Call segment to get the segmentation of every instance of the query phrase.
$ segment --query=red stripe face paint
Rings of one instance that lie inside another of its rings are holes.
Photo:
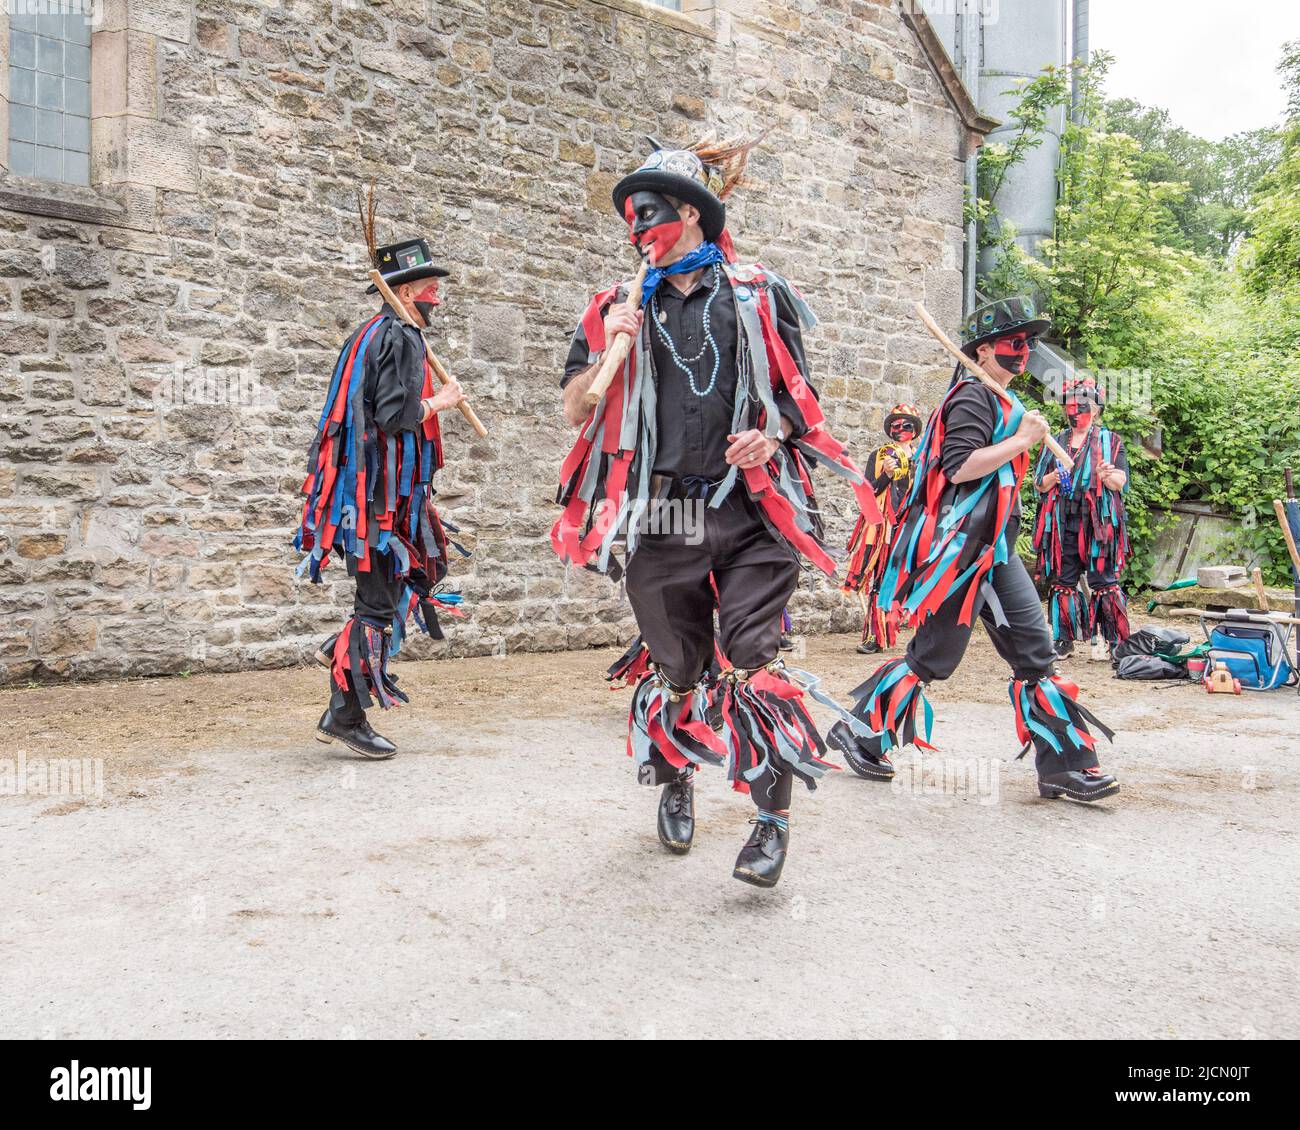
[[[1030,351],[1030,341],[1022,334],[998,338],[993,344],[995,359],[1004,369],[1016,375],[1022,374],[1026,369]]]
[[[411,302],[416,308],[425,325],[430,325],[434,308],[441,305],[439,294],[438,279],[431,279],[425,287],[413,296]]]
[[[684,225],[678,212],[665,197],[656,192],[635,192],[625,200],[624,215],[630,230],[630,241],[654,266],[665,259],[681,238]]]
[[[439,279],[429,279],[424,288],[413,296],[412,301],[418,303],[426,303],[432,306],[442,305],[439,295]]]
[[[1065,407],[1066,415],[1072,428],[1079,430],[1084,430],[1091,427],[1093,416],[1092,405],[1075,402],[1068,402]]]

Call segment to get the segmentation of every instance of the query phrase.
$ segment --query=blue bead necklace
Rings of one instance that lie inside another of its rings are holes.
[[[652,302],[652,320],[660,337],[668,349],[675,364],[686,375],[691,392],[701,398],[710,395],[716,386],[720,368],[720,352],[711,331],[710,318],[711,307],[720,289],[722,273],[716,263],[713,268],[713,285],[704,307],[703,320],[704,344],[695,356],[683,358],[663,324],[658,292],[654,296]],[[710,348],[713,353],[712,375],[707,387],[701,390],[696,383],[694,371],[690,366],[701,360]]]

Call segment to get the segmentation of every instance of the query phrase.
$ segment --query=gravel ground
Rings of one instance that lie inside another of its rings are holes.
[[[1300,1032],[1296,820],[1300,702],[1294,692],[1211,697],[1190,686],[1118,684],[1105,664],[1072,663],[1090,706],[1118,732],[1102,763],[1122,779],[1123,794],[1093,807],[1038,800],[1030,760],[1017,762],[1004,672],[981,634],[956,678],[932,689],[939,755],[903,752],[894,786],[833,773],[814,794],[796,793],[791,856],[779,888],[760,892],[729,877],[751,810],[718,774],[700,776],[697,846],[685,859],[663,853],[654,834],[655,790],[638,787],[622,750],[628,692],[609,693],[599,679],[614,653],[588,652],[399,665],[414,705],[379,721],[403,751],[390,763],[367,763],[312,741],[325,676],[306,670],[7,691],[1,696],[10,779],[21,749],[30,774],[41,759],[100,758],[104,794],[72,797],[27,793],[0,797],[0,865],[8,882],[0,912],[0,1037],[386,1037],[711,1036],[1295,1038]],[[868,669],[849,636],[810,640],[805,663],[842,697]]]

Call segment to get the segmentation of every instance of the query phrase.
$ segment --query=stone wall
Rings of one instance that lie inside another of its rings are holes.
[[[608,190],[641,157],[643,133],[682,143],[704,132],[772,131],[731,211],[737,245],[796,280],[824,320],[809,338],[810,360],[834,432],[862,453],[876,442],[882,406],[906,398],[930,407],[948,369],[910,312],[919,297],[950,325],[959,317],[962,128],[913,33],[888,3],[871,0],[726,0],[677,15],[630,0],[282,0],[114,0],[118,24],[95,35],[96,96],[126,109],[96,124],[95,201],[40,202],[41,186],[0,180],[0,680],[107,676],[294,664],[340,620],[348,586],[298,583],[289,539],[298,514],[306,451],[338,344],[367,310],[353,190],[379,177],[383,237],[425,230],[452,271],[434,338],[493,434],[477,441],[457,414],[448,420],[440,504],[475,555],[454,568],[470,614],[445,643],[413,642],[416,656],[615,644],[631,630],[626,601],[605,579],[560,567],[547,544],[556,471],[571,438],[558,413],[558,377],[569,334],[590,293],[634,266]],[[851,626],[858,614],[826,581],[810,577],[793,610],[802,630]],[[852,496],[830,480],[822,486],[835,540],[846,537]]]

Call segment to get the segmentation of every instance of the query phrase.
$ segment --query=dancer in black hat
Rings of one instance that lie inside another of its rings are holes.
[[[1095,801],[1119,791],[1116,779],[1100,770],[1090,723],[1110,737],[1111,733],[1078,702],[1078,688],[1055,673],[1052,642],[1037,592],[1015,549],[1020,526],[1020,491],[1032,447],[1048,435],[1048,423],[1038,412],[1028,412],[1007,386],[1025,372],[1034,340],[1051,326],[1027,298],[1009,298],[977,309],[963,326],[963,350],[1008,392],[1005,402],[959,367],[945,399],[929,420],[916,457],[916,479],[895,531],[877,599],[885,613],[910,619],[917,627],[904,658],[889,660],[852,693],[858,701],[854,713],[874,734],[867,740],[840,723],[827,736],[857,771],[856,759],[870,770],[897,745],[929,747],[931,709],[923,693],[927,684],[950,677],[962,659],[978,615],[997,651],[1011,668],[1010,693],[1022,755],[1035,749],[1040,796]]]
[[[655,143],[651,158],[614,188],[614,206],[627,222],[633,244],[650,262],[639,309],[628,306],[625,285],[595,295],[574,334],[563,381],[565,417],[581,434],[563,469],[559,500],[565,508],[551,535],[561,559],[616,573],[615,545],[625,545],[627,590],[645,646],[621,673],[641,674],[631,704],[628,746],[642,783],[662,786],[658,825],[661,841],[673,853],[688,852],[694,836],[693,773],[698,764],[727,764],[735,789],[748,792],[758,809],[754,831],[736,859],[734,877],[765,888],[777,884],[788,851],[791,786],[796,777],[811,787],[826,768],[823,742],[803,703],[805,692],[829,703],[810,675],[787,669],[778,656],[782,612],[798,580],[800,553],[831,573],[807,462],[811,459],[850,479],[869,513],[876,501],[856,467],[826,430],[805,357],[801,332],[815,321],[798,291],[768,267],[738,264],[726,226],[726,197],[738,183],[752,142],[673,149]],[[602,357],[621,333],[635,338],[630,355],[593,410],[586,403]],[[723,667],[718,678],[707,677],[714,654],[714,606]],[[676,524],[654,519],[689,509],[693,520]]]
[[[384,709],[408,700],[388,668],[388,659],[399,648],[408,616],[413,615],[423,631],[442,639],[436,609],[454,605],[454,599],[434,592],[447,571],[447,536],[432,503],[432,476],[444,464],[438,414],[461,403],[464,394],[454,379],[435,391],[420,330],[406,323],[387,301],[349,337],[338,357],[310,453],[305,505],[294,545],[309,552],[297,571],[318,584],[332,552],[341,554],[355,583],[354,615],[324,644],[318,657],[330,667],[330,701],[316,728],[319,741],[339,740],[365,758],[384,759],[395,755],[396,745],[372,729],[364,711],[375,703]],[[374,189],[361,217],[372,262],[409,318],[426,327],[440,300],[439,281],[450,273],[432,262],[427,242],[419,237],[377,248],[374,239]]]

